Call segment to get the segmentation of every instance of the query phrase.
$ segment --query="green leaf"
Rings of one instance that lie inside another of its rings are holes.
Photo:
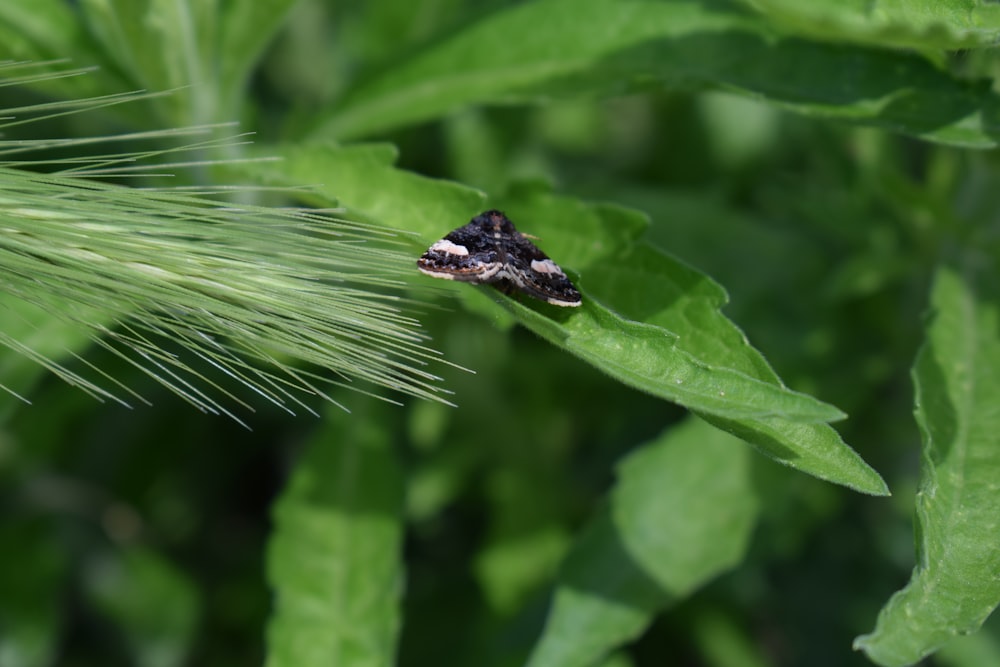
[[[430,119],[465,105],[486,102],[524,102],[544,96],[554,80],[585,72],[592,79],[580,82],[579,91],[604,89],[608,82],[599,68],[602,59],[657,37],[682,35],[696,29],[719,29],[740,24],[743,19],[731,14],[710,14],[697,5],[686,3],[612,2],[605,0],[549,0],[517,6],[492,15],[445,40],[353,92],[316,133],[342,138],[357,137],[401,125]],[[516,49],[510,38],[517,36]]]
[[[489,528],[482,540],[483,544],[476,557],[475,570],[477,581],[491,610],[500,615],[514,615],[540,589],[550,584],[554,572],[567,551],[571,536],[559,515],[559,510],[564,503],[567,490],[565,486],[549,477],[498,465],[483,482],[483,491],[489,503]]]
[[[981,667],[985,665],[1000,665],[1000,643],[994,633],[990,633],[984,629],[984,631],[969,635],[961,636],[945,644],[935,655],[935,663],[947,667]]]
[[[889,495],[888,487],[877,471],[867,465],[861,457],[843,441],[838,432],[827,424],[797,422],[777,417],[738,420],[697,412],[703,419],[723,430],[739,437],[776,461],[819,478],[851,488],[862,493],[881,496]]]
[[[432,119],[464,106],[479,104],[525,104],[561,95],[606,95],[638,90],[704,85],[736,90],[804,114],[839,118],[888,128],[935,141],[981,147],[996,146],[998,100],[987,86],[957,80],[914,53],[819,43],[775,35],[772,27],[758,18],[693,2],[652,2],[641,0],[547,0],[523,4],[497,13],[432,46],[374,80],[361,83],[319,126],[314,135],[353,138]],[[517,35],[517,48],[512,48],[511,35]]]
[[[331,141],[316,144],[285,146],[280,151],[283,161],[275,163],[253,163],[239,168],[266,182],[282,185],[321,184],[314,187],[314,191],[322,195],[321,204],[338,203],[353,211],[393,228],[417,233],[412,239],[412,247],[417,248],[424,244],[424,239],[441,235],[453,220],[466,220],[479,213],[485,205],[486,196],[481,192],[460,184],[426,177],[394,168],[399,151],[391,144],[367,144],[341,147]]]
[[[691,623],[692,638],[696,643],[704,664],[722,667],[768,667],[774,664],[768,655],[768,648],[757,644],[754,628],[748,627],[726,610],[720,609],[717,604],[707,609],[699,610],[692,614]]]
[[[256,0],[252,2],[225,2],[219,22],[221,37],[217,50],[220,70],[218,74],[219,84],[222,90],[221,98],[227,109],[220,114],[220,118],[230,114],[232,119],[239,117],[241,107],[245,102],[243,92],[255,66],[265,48],[282,26],[286,16],[295,4],[295,0]]]
[[[401,562],[403,479],[390,448],[390,432],[384,425],[391,416],[379,412],[383,407],[370,400],[364,409],[352,416],[331,410],[322,431],[311,441],[274,511],[276,529],[269,546],[268,579],[276,594],[275,608],[268,629],[268,667],[320,665],[385,666],[394,664],[394,649],[400,623],[398,606],[402,580]]]
[[[63,51],[78,42],[80,31],[77,17],[74,13],[72,6],[59,0],[39,0],[31,2],[10,2],[0,3],[0,33],[6,37],[0,44],[2,59],[13,58],[29,58],[43,60],[65,57],[69,54]]]
[[[869,43],[873,45],[921,49],[961,49],[995,46],[1000,37],[1000,6],[975,0],[937,0],[931,3],[920,0],[812,0],[808,2],[793,0],[744,0],[785,28],[820,39],[835,39]]]
[[[622,652],[618,652],[609,656],[605,659],[598,663],[595,663],[594,667],[635,667],[635,663],[630,656]]]
[[[149,117],[159,115],[165,123],[185,125],[232,121],[242,116],[246,98],[243,92],[251,74],[269,41],[274,37],[295,0],[262,0],[254,2],[222,2],[211,0],[136,3],[118,0],[86,0],[70,4],[56,0],[0,3],[0,58],[52,61],[74,57],[74,64],[101,67],[91,76],[29,82],[35,86],[67,96],[121,93],[123,87],[161,93],[170,89],[173,94],[131,116],[132,121],[149,126]],[[40,71],[57,71],[65,66],[52,63],[36,63]]]
[[[878,496],[888,493],[884,481],[826,425],[804,423],[834,420],[844,416],[838,409],[784,387],[763,356],[749,345],[743,333],[720,312],[727,299],[724,290],[709,278],[637,239],[648,225],[644,215],[617,206],[589,204],[524,187],[493,204],[505,210],[524,232],[538,236],[540,245],[564,267],[577,274],[585,305],[570,312],[527,300],[522,301],[489,292],[520,324],[625,383],[700,412],[724,429],[736,433],[778,461],[830,481]],[[327,181],[318,191],[355,212],[387,224],[420,233],[423,239],[414,243],[415,254],[487,206],[477,191],[403,172],[392,167],[393,152],[381,146],[338,147],[313,145],[292,149],[280,166],[253,165],[249,168],[262,179],[279,183]],[[441,288],[458,291],[469,304],[474,287],[445,283]]]
[[[750,475],[750,455],[739,441],[693,418],[630,455],[618,468],[618,482],[612,492],[610,508],[588,527],[566,561],[545,630],[528,663],[529,667],[566,667],[591,665],[622,643],[634,638],[649,624],[654,615],[741,561],[757,518],[758,504]]]
[[[136,3],[129,0],[81,0],[82,17],[91,35],[100,42],[108,56],[134,87],[155,91],[176,91],[167,100],[150,108],[160,111],[169,110],[163,121],[172,125],[206,124],[218,121],[220,105],[216,65],[219,22],[219,0],[184,0]]]
[[[66,587],[72,565],[72,557],[63,543],[53,538],[52,525],[33,516],[29,518],[8,509],[0,526],[0,550],[11,563],[16,562],[18,567],[0,567],[0,648],[0,659],[5,666],[9,664],[27,667],[43,667],[56,664],[62,620],[60,598]],[[7,436],[0,429],[0,458],[10,445],[5,442]],[[10,503],[7,507],[15,507],[17,503]],[[16,485],[4,485],[10,489]]]
[[[39,0],[35,2],[0,2],[0,61],[4,80],[17,79],[22,85],[43,90],[49,96],[72,98],[118,94],[131,87],[121,77],[118,69],[86,31],[77,6],[58,0]],[[80,70],[67,70],[66,59],[71,59]],[[96,68],[87,72],[89,76],[80,76],[88,68]]]
[[[691,409],[742,419],[781,416],[795,420],[820,421],[837,419],[843,416],[840,411],[809,396],[788,390],[779,384],[757,379],[732,368],[708,363],[688,352],[678,344],[677,334],[658,326],[622,318],[592,299],[585,299],[583,305],[560,324],[541,308],[497,296],[514,313],[520,322],[546,339],[577,355],[621,382]]]
[[[1000,314],[995,298],[998,282],[996,274],[976,277],[949,267],[938,272],[931,298],[933,317],[913,371],[916,387],[916,416],[923,438],[921,478],[917,499],[918,545],[917,562],[909,584],[892,597],[880,613],[873,633],[857,638],[855,645],[880,665],[908,665],[917,662],[956,635],[975,631],[1000,602],[1000,549],[1000,496],[997,482],[1000,464]]]
[[[114,620],[123,633],[137,665],[141,667],[167,667],[184,664],[194,638],[197,625],[200,600],[194,583],[159,554],[141,547],[131,547],[119,552],[110,552],[90,565],[86,581],[88,593],[102,611]]]

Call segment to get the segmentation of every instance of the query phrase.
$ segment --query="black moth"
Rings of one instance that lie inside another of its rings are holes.
[[[558,265],[550,259],[523,234],[517,231],[512,222],[501,211],[491,210],[481,214],[433,244],[417,261],[417,267],[421,272],[434,277],[476,283],[492,284],[506,292],[516,290],[556,306],[573,307],[581,305],[581,295]]]

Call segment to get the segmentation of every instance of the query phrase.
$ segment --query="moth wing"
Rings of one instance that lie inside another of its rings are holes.
[[[560,267],[526,237],[518,232],[515,243],[516,251],[508,254],[508,264],[507,268],[508,278],[516,288],[528,295],[558,306],[575,307],[581,305],[581,296],[579,292]]]
[[[481,226],[474,221],[453,231],[432,245],[417,261],[417,267],[422,273],[439,278],[476,283],[492,282],[495,276],[503,267],[495,242],[484,234]]]

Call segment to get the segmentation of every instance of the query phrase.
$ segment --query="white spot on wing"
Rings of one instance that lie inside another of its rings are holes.
[[[546,299],[547,303],[558,306],[565,307],[579,307],[583,301],[571,301],[559,300],[559,299],[550,297]]]
[[[456,244],[446,239],[441,239],[433,244],[430,248],[430,250],[437,251],[459,256],[465,256],[469,255],[468,249],[464,246]]]
[[[545,259],[543,260],[532,260],[530,265],[532,270],[538,273],[545,274],[552,274],[560,276],[564,276],[563,270],[550,259]]]
[[[420,272],[433,277],[451,280],[476,283],[493,282],[496,275],[504,266],[499,263],[481,263],[473,269],[469,268],[461,270],[456,270],[445,267],[426,268],[418,263],[417,267]]]
[[[446,279],[450,280],[454,280],[454,275],[446,272],[438,271],[434,271],[426,269],[418,265],[418,270],[422,273],[426,275],[438,278]]]

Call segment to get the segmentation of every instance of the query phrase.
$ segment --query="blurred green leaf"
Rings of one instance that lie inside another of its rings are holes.
[[[35,2],[0,2],[0,61],[5,63],[4,72],[6,80],[19,75],[22,85],[43,90],[55,96],[69,98],[120,93],[131,88],[84,28],[84,22],[76,5],[58,0],[39,0]],[[79,69],[67,74],[67,61]]]
[[[923,49],[961,49],[995,46],[1000,39],[1000,5],[976,0],[937,0],[931,3],[920,0],[813,0],[806,2],[791,0],[743,0],[783,27],[823,40],[838,39],[868,43],[877,46]]]
[[[497,470],[492,471],[485,485],[490,504],[492,518],[489,532],[475,562],[476,575],[491,608],[501,615],[513,615],[537,591],[550,580],[567,550],[570,539],[569,529],[560,521],[559,510],[565,503],[566,488],[557,481],[537,473],[545,468],[514,469],[497,465]]]
[[[634,667],[635,663],[627,653],[618,652],[609,656],[605,659],[598,663],[595,663],[595,667]]]
[[[79,55],[80,40],[79,19],[72,5],[61,0],[38,0],[31,2],[10,2],[0,3],[0,33],[4,38],[0,43],[4,59],[49,60],[68,57],[71,50]]]
[[[737,563],[743,556],[757,516],[758,505],[750,475],[750,456],[741,442],[693,418],[630,455],[618,468],[618,482],[612,492],[610,509],[589,525],[566,561],[545,629],[528,663],[530,667],[571,667],[592,665],[622,643],[634,638],[649,624],[654,615]]]
[[[310,441],[273,513],[276,529],[269,546],[268,578],[277,598],[268,629],[268,667],[319,665],[392,666],[400,621],[398,604],[402,588],[401,548],[403,484],[401,474],[390,448],[390,430],[385,427],[384,407],[371,400],[354,415],[330,410],[322,430]]]
[[[604,0],[547,0],[529,3],[500,11],[440,42],[432,45],[423,53],[351,93],[315,133],[340,138],[357,137],[405,124],[427,120],[468,104],[487,102],[521,102],[543,98],[554,79],[587,73],[580,90],[602,90],[609,83],[607,74],[600,66],[602,59],[657,37],[682,35],[689,30],[732,28],[743,21],[733,14],[711,14],[691,3],[615,2]],[[617,83],[617,90],[626,89],[630,77]],[[511,37],[517,35],[516,47]]]
[[[0,7],[0,57],[27,60],[55,61],[73,58],[74,66],[99,66],[93,76],[31,82],[30,85],[67,95],[119,93],[138,89],[154,92],[174,91],[171,95],[128,116],[131,120],[148,126],[150,117],[174,125],[194,125],[238,120],[245,100],[243,90],[264,49],[280,27],[294,0],[265,0],[249,3],[218,0],[137,3],[126,0],[83,0],[78,3],[42,0],[29,3],[3,3]],[[55,71],[63,65],[39,63],[39,70]]]
[[[1000,601],[1000,581],[995,574],[1000,570],[1000,498],[997,481],[1000,470],[1000,413],[996,410],[1000,395],[1000,312],[995,299],[999,282],[993,270],[977,276],[970,265],[964,269],[944,268],[938,272],[931,298],[932,314],[925,345],[916,361],[913,373],[916,385],[916,415],[923,437],[921,480],[917,498],[918,544],[917,562],[910,583],[892,597],[880,613],[874,632],[856,639],[855,645],[881,666],[912,665],[957,635],[976,631]]]
[[[177,91],[164,102],[152,108],[160,111],[171,109],[161,122],[179,125],[205,124],[217,121],[220,104],[216,64],[219,24],[219,0],[163,2],[133,2],[129,0],[80,0],[81,17],[90,33],[101,45],[118,70],[124,73],[130,85],[138,89],[157,91]]]
[[[42,521],[4,515],[0,525],[0,553],[5,558],[4,567],[0,567],[0,664],[21,667],[45,667],[54,664],[62,622],[60,610],[60,593],[68,577],[70,568],[69,555],[55,537],[50,525]],[[5,462],[4,435],[0,430],[0,469]]]
[[[991,665],[1000,664],[1000,643],[994,635],[984,631],[970,635],[960,636],[946,643],[935,655],[935,662],[945,667],[981,667],[985,665]]]
[[[156,104],[130,110],[129,120],[148,126],[150,117],[174,126],[236,121],[246,100],[243,91],[267,44],[272,40],[295,0],[262,0],[258,2],[233,2],[226,0],[180,0],[176,2],[131,2],[127,0],[84,0],[75,4],[58,0],[0,3],[0,59],[47,61],[73,59],[73,66],[98,67],[92,76],[38,80],[25,83],[62,95],[95,95],[139,89],[154,92],[174,91]],[[56,72],[66,67],[62,63],[33,63],[37,70]]]
[[[244,103],[243,92],[265,48],[281,27],[286,16],[297,0],[255,0],[251,2],[238,1],[223,1],[218,21],[220,33],[219,44],[213,44],[219,70],[217,74],[221,91],[220,97],[224,106],[216,116],[221,120],[239,118],[240,108]]]
[[[755,645],[751,632],[720,611],[710,611],[697,614],[692,620],[693,633],[705,658],[705,663],[714,667],[767,667],[773,663],[765,657],[765,652]]]
[[[106,552],[88,567],[87,591],[97,607],[113,620],[123,634],[136,664],[142,667],[168,667],[186,664],[198,621],[200,601],[195,583],[161,555],[144,547],[129,547],[119,551]]]
[[[695,2],[653,2],[637,0],[542,0],[501,11],[439,43],[374,80],[363,83],[321,122],[313,135],[354,138],[438,117],[469,104],[524,104],[559,95],[618,94],[634,90],[693,85],[718,86],[741,91],[804,114],[842,118],[883,127],[940,142],[987,147],[997,145],[999,101],[987,86],[962,82],[937,69],[918,55],[881,49],[824,44],[774,35],[771,26],[754,17]]]

